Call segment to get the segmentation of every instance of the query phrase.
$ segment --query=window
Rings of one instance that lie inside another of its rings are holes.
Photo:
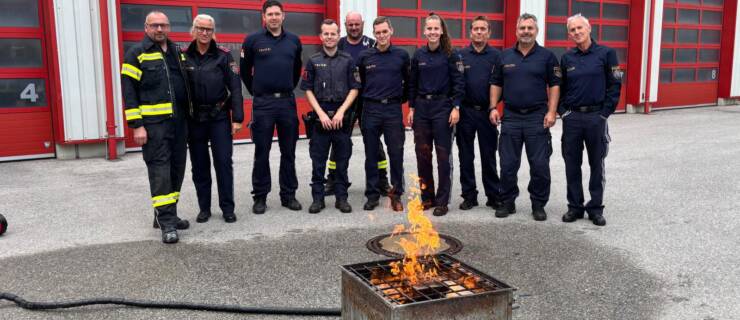
[[[34,68],[43,67],[42,48],[40,39],[0,39],[0,68]]]
[[[143,32],[147,13],[156,10],[163,12],[168,18],[170,22],[172,32],[189,32],[192,25],[192,20],[193,16],[189,7],[157,6],[159,5],[143,5],[121,4],[121,22],[123,31]]]
[[[47,104],[46,98],[45,81],[44,79],[0,79],[0,108],[16,108],[23,107],[46,106]]]
[[[0,27],[39,27],[39,9],[37,1],[19,0],[2,0],[0,3]]]
[[[261,13],[259,10],[219,9],[221,8],[200,8],[199,13],[211,15],[216,22],[216,33],[232,33],[241,34],[248,30],[258,30],[262,28]]]

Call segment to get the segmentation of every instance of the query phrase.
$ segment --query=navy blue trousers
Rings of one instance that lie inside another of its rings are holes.
[[[517,174],[521,163],[522,145],[526,148],[526,153],[530,168],[530,179],[528,187],[532,206],[545,206],[549,199],[551,181],[549,163],[552,152],[551,135],[549,129],[545,129],[543,125],[545,109],[540,112],[535,112],[524,115],[515,113],[509,110],[505,110],[499,144],[499,152],[501,164],[501,200],[506,204],[513,203],[519,194]]]
[[[498,175],[496,153],[498,146],[498,129],[490,122],[487,106],[483,106],[482,110],[476,110],[471,106],[463,105],[460,110],[460,120],[456,126],[457,136],[457,142],[460,164],[460,178],[463,200],[477,200],[477,193],[474,162],[475,156],[475,138],[477,132],[480,154],[482,181],[486,197],[493,201],[500,201],[500,180]]]
[[[569,207],[577,212],[584,212],[584,210],[590,214],[603,214],[603,196],[606,179],[604,161],[608,153],[610,139],[607,120],[601,117],[599,111],[586,113],[571,112],[563,116],[562,153],[565,163],[567,183],[567,198]],[[582,176],[581,167],[583,159],[584,144],[587,152],[590,169],[589,190],[591,199],[584,207],[584,194],[582,184]]]
[[[295,151],[298,138],[298,130],[299,126],[295,102],[294,98],[284,98],[285,104],[275,103],[269,106],[254,106],[251,125],[252,137],[255,147],[254,164],[252,174],[253,198],[265,198],[271,189],[271,177],[269,157],[274,131],[277,130],[279,148],[281,153],[279,175],[280,194],[281,200],[293,199],[298,185],[295,166]]]
[[[336,200],[346,200],[348,196],[347,190],[348,186],[348,177],[347,173],[349,160],[351,155],[352,145],[350,137],[349,128],[342,128],[338,130],[323,130],[318,123],[309,142],[309,151],[312,162],[312,181],[311,185],[313,201],[324,200],[324,186],[326,181],[324,177],[330,146],[332,151],[336,165],[334,172],[334,189]]]
[[[144,124],[147,134],[147,143],[142,146],[143,156],[147,169],[153,206],[156,213],[156,218],[162,230],[167,231],[175,230],[176,223],[180,220],[177,216],[177,206],[184,177],[187,155],[187,143],[188,127],[181,108],[175,117],[153,124]]]
[[[372,200],[377,200],[380,196],[378,185],[379,176],[378,171],[378,149],[380,145],[380,136],[383,135],[387,149],[390,166],[392,190],[389,195],[395,197],[402,196],[404,189],[403,152],[405,137],[401,104],[384,104],[372,102],[365,100],[361,124],[366,159],[365,164],[366,186],[365,196]]]
[[[227,214],[234,213],[234,185],[232,156],[233,152],[233,139],[231,133],[231,122],[228,117],[220,120],[196,121],[191,121],[189,129],[189,148],[192,167],[192,179],[195,186],[200,211],[210,212],[212,183],[211,168],[211,154],[209,154],[209,141],[213,160],[213,164],[216,174],[219,204],[222,213]]]
[[[440,101],[416,99],[413,125],[416,157],[421,190],[421,199],[425,202],[430,202],[435,206],[447,206],[450,200],[452,172],[452,163],[451,152],[454,129],[449,126],[449,118],[452,107],[447,101]],[[433,174],[432,155],[433,148],[436,152],[439,184],[435,193],[435,182]]]

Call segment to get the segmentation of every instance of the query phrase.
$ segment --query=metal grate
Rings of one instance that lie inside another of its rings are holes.
[[[437,263],[438,275],[432,279],[418,284],[412,285],[405,280],[393,275],[391,271],[391,263],[399,261],[398,259],[387,260],[344,266],[346,270],[360,278],[365,285],[369,287],[378,295],[388,302],[395,305],[404,305],[412,303],[477,295],[504,290],[512,290],[509,286],[445,254],[439,254],[422,261],[428,266],[434,265],[434,257]]]

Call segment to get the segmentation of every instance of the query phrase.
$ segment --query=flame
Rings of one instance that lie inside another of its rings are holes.
[[[421,282],[432,280],[438,276],[438,263],[432,256],[441,245],[439,234],[435,229],[430,219],[424,215],[422,203],[420,197],[420,188],[416,187],[419,183],[419,178],[413,174],[411,177],[415,184],[410,190],[411,195],[409,199],[407,215],[409,226],[407,227],[401,224],[394,227],[393,235],[398,235],[407,230],[409,236],[403,237],[397,242],[404,251],[404,258],[400,261],[391,263],[391,273],[395,276],[399,276],[401,280],[406,280],[411,285],[415,285]]]

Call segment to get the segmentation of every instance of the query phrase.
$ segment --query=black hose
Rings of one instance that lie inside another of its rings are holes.
[[[7,300],[15,303],[18,307],[29,310],[50,310],[72,308],[94,305],[104,305],[108,304],[144,308],[170,309],[221,312],[248,314],[259,314],[282,315],[305,316],[341,316],[341,310],[328,308],[289,308],[267,307],[247,307],[235,305],[222,305],[200,304],[177,302],[162,302],[138,300],[133,300],[118,298],[101,298],[63,302],[38,302],[28,301],[16,295],[4,292],[0,292],[0,300]]]

